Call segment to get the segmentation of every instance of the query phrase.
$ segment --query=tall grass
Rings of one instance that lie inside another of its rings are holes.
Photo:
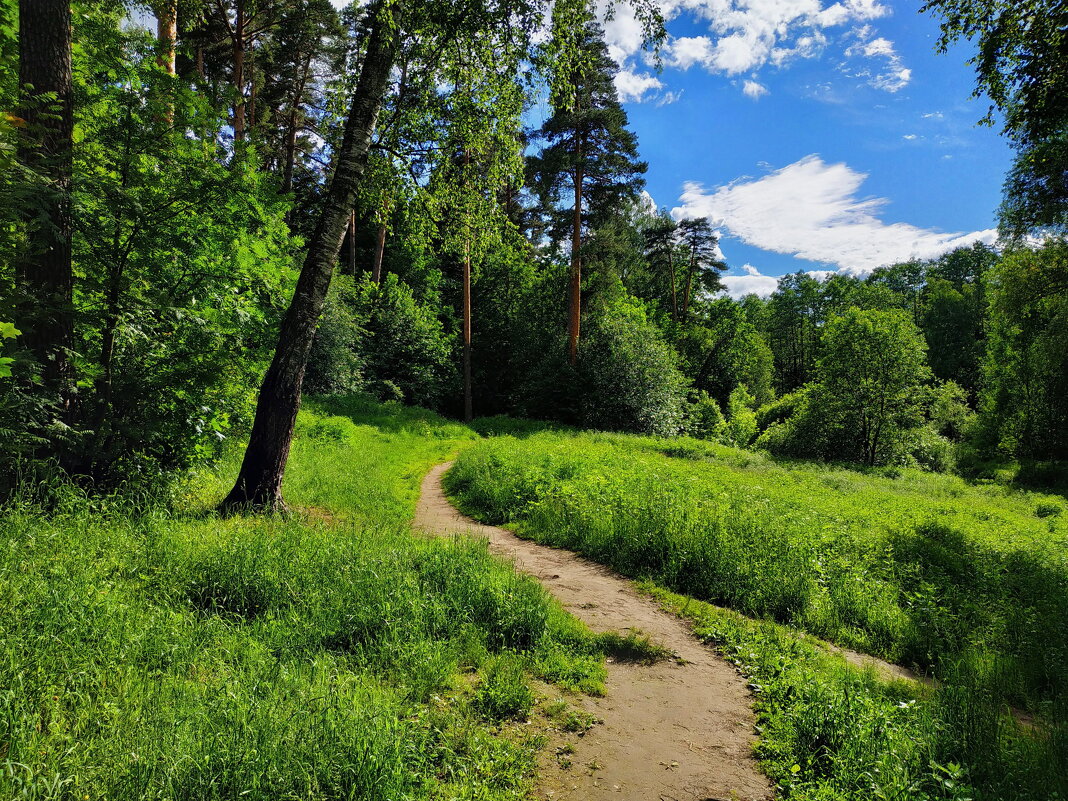
[[[546,543],[576,550],[634,577],[652,579],[680,593],[730,607],[751,616],[777,621],[937,675],[945,684],[915,735],[934,747],[944,762],[962,762],[986,798],[1068,798],[1068,531],[1063,499],[908,470],[859,472],[821,465],[776,462],[760,455],[689,440],[672,441],[612,435],[540,433],[523,440],[497,437],[462,453],[446,484],[464,507],[488,522],[512,522],[520,533]],[[1026,709],[1041,719],[1040,731],[1022,734],[1006,713],[1009,704]]]
[[[494,734],[503,707],[478,703],[478,670],[491,677],[495,665],[513,664],[512,685],[528,671],[570,688],[596,690],[604,674],[600,642],[550,600],[537,583],[490,557],[482,542],[417,539],[407,528],[424,469],[475,437],[469,430],[424,413],[333,398],[302,413],[285,493],[294,513],[286,517],[219,519],[207,512],[234,465],[204,480],[183,513],[115,498],[103,503],[73,499],[46,514],[25,503],[0,514],[0,799],[122,800],[524,798],[531,784],[534,743]]]

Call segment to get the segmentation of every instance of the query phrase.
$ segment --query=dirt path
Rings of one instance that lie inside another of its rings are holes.
[[[491,551],[512,560],[519,569],[534,576],[574,615],[596,631],[637,629],[679,657],[649,666],[609,662],[606,697],[567,699],[604,722],[582,737],[570,737],[564,747],[575,751],[558,759],[552,748],[546,748],[539,779],[539,798],[580,800],[619,799],[626,801],[752,801],[773,797],[770,783],[759,771],[751,753],[755,720],[745,680],[728,664],[693,638],[684,623],[636,593],[630,582],[599,566],[571,553],[522,540],[504,529],[482,525],[459,514],[444,496],[440,479],[450,464],[436,466],[424,480],[414,526],[431,534],[467,533],[488,538]]]

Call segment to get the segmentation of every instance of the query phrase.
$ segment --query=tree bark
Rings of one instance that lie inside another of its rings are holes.
[[[471,245],[470,218],[464,221],[466,229],[465,234],[463,268],[462,312],[463,316],[463,383],[464,421],[469,424],[473,419],[472,374],[472,306],[471,283]],[[464,149],[465,184],[470,165],[470,152]]]
[[[581,138],[577,145],[576,166],[573,178],[574,190],[574,206],[572,230],[572,246],[570,272],[570,286],[568,340],[569,360],[572,366],[577,365],[581,317],[581,281],[582,211],[584,174],[581,165],[583,152]]]
[[[177,8],[177,0],[160,0],[156,4],[155,12],[157,17],[157,40],[160,52],[157,63],[171,76],[176,75]]]
[[[291,103],[287,126],[286,148],[282,190],[284,194],[289,194],[293,187],[293,178],[295,165],[298,128],[298,116],[310,69],[311,53],[305,56],[302,70]]]
[[[372,269],[372,281],[376,284],[380,284],[382,279],[382,270],[384,259],[384,252],[387,235],[387,226],[384,222],[379,225],[377,232],[375,251]]]
[[[695,258],[691,257],[687,273],[687,280],[684,294],[683,311],[683,319],[688,321],[692,287],[696,267]]]
[[[392,18],[400,2],[378,2],[374,8],[367,52],[347,117],[343,141],[335,157],[335,169],[327,189],[318,223],[309,240],[308,249],[291,304],[283,319],[275,355],[262,384],[250,438],[235,485],[220,507],[224,512],[242,508],[271,511],[284,509],[282,483],[300,402],[303,377],[321,310],[328,290],[358,186],[366,167],[368,151],[399,46]]]
[[[235,5],[235,19],[232,34],[232,51],[233,85],[236,93],[233,116],[234,143],[243,141],[245,133],[244,63],[245,51],[245,23],[244,4],[243,0],[238,0]]]
[[[355,208],[349,212],[348,229],[348,262],[349,274],[355,277],[357,270],[356,245],[356,217]]]
[[[472,304],[471,281],[471,246],[469,238],[465,243],[465,248],[463,268],[463,369],[464,391],[464,421],[470,423],[473,419],[472,353]]]
[[[672,320],[677,323],[679,319],[679,313],[677,298],[677,284],[673,261],[673,255],[670,243],[669,242],[668,259],[668,268],[670,273],[671,283],[672,313]]]
[[[25,252],[16,265],[16,282],[26,297],[17,319],[25,343],[41,367],[44,390],[65,416],[73,413],[74,379],[70,353],[73,343],[73,278],[71,244],[73,227],[70,204],[73,132],[71,7],[68,0],[19,0],[19,80],[21,88],[20,114],[26,123],[19,141],[18,156],[23,164],[48,182],[34,215],[46,221],[29,222]]]

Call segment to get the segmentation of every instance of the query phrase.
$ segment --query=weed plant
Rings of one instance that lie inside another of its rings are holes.
[[[519,533],[545,543],[576,550],[631,577],[651,579],[679,593],[726,606],[753,617],[785,624],[935,675],[944,686],[902,738],[914,737],[937,768],[930,773],[959,788],[971,785],[982,798],[1068,798],[1068,524],[1063,498],[906,469],[857,471],[821,464],[775,461],[763,455],[695,441],[546,431],[521,440],[499,436],[465,451],[447,477],[447,487],[465,510],[490,523],[513,523]],[[831,729],[844,731],[832,713],[841,691],[851,698],[872,698],[872,692],[832,687],[818,704]],[[835,770],[864,762],[815,736],[810,747],[834,754]],[[1022,730],[1007,712],[1010,705],[1035,715],[1040,722],[1035,730]],[[911,799],[908,788],[881,766],[884,790]],[[852,719],[865,713],[860,707],[841,713]],[[941,767],[958,764],[961,774],[946,774]],[[795,679],[789,685],[802,688],[807,680]],[[844,745],[869,748],[851,738]]]
[[[531,672],[566,688],[596,690],[603,679],[603,650],[595,638],[549,599],[537,583],[489,556],[484,543],[462,539],[440,541],[413,536],[408,527],[422,473],[476,435],[430,414],[353,399],[326,399],[302,412],[285,491],[292,510],[287,516],[218,518],[205,510],[220,494],[235,463],[206,478],[179,512],[141,500],[92,501],[76,496],[45,514],[30,503],[12,504],[0,521],[0,799],[220,801],[242,799],[320,799],[525,798],[533,772],[532,742],[495,735],[492,720],[529,711],[525,674]],[[504,699],[486,705],[479,700],[492,690]]]

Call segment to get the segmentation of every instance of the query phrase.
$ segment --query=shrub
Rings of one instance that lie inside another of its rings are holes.
[[[649,434],[676,435],[683,426],[686,380],[676,366],[677,356],[664,339],[658,328],[648,320],[643,310],[631,301],[622,300],[602,314],[590,315],[587,337],[581,346],[579,369],[579,423],[585,427]]]
[[[713,440],[717,439],[722,435],[726,422],[718,403],[706,392],[702,390],[696,390],[690,393],[690,398],[685,411],[685,433],[690,436],[701,439]]]
[[[748,391],[744,384],[739,384],[731,393],[728,406],[728,418],[725,433],[725,437],[729,444],[739,447],[747,447],[756,439],[758,432],[756,416],[753,411],[754,398]]]

